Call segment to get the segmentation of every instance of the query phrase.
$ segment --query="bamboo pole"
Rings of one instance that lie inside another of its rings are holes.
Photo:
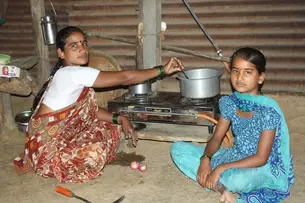
[[[172,51],[188,55],[199,57],[212,60],[223,62],[227,62],[228,64],[229,60],[230,62],[229,57],[227,57],[211,56],[207,55],[197,52],[188,49],[172,46],[166,45],[162,45],[162,47],[161,47],[163,50]],[[131,40],[130,40],[120,37],[105,35],[99,33],[91,32],[86,32],[87,36],[95,37],[117,41],[125,43],[132,44],[136,45],[136,42]]]

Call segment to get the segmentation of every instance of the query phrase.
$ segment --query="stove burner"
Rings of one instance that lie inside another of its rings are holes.
[[[145,94],[134,94],[128,93],[125,95],[125,99],[128,101],[135,102],[141,104],[143,104],[151,102],[152,100],[157,98],[158,97],[157,92],[151,92],[153,93]]]
[[[219,111],[218,106],[218,102],[220,98],[220,94],[214,97],[201,99],[196,99],[186,98],[181,96],[180,92],[153,92],[149,94],[136,94],[126,93],[120,97],[112,101],[108,101],[108,110],[126,115],[130,121],[142,123],[143,122],[163,123],[189,125],[207,126],[209,133],[212,133],[215,124],[207,120],[195,118],[197,113],[203,113],[209,115],[214,118],[216,118],[216,113],[218,116]]]
[[[213,98],[191,98],[181,97],[180,102],[182,104],[187,104],[200,106],[198,105],[204,105],[209,104],[213,102]]]

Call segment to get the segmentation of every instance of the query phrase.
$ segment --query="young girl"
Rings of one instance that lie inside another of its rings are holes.
[[[261,94],[260,88],[264,82],[266,61],[264,55],[260,52],[252,48],[241,48],[234,53],[231,59],[230,67],[231,83],[235,91],[231,96],[225,96],[220,99],[219,106],[221,115],[212,138],[209,141],[206,147],[183,142],[177,142],[172,145],[171,150],[171,155],[173,160],[177,166],[185,175],[198,182],[201,186],[221,193],[220,202],[231,203],[235,202],[268,203],[276,203],[281,201],[287,197],[290,193],[290,188],[294,181],[294,177],[292,161],[289,145],[289,135],[287,125],[283,113],[276,101]],[[222,141],[230,125],[235,136],[235,141],[233,146],[228,149],[219,149]],[[234,193],[238,195],[237,200]]]
[[[26,134],[26,141],[24,155],[23,159],[17,157],[14,162],[20,172],[25,172],[32,169],[39,175],[46,177],[56,177],[61,183],[74,182],[74,183],[87,181],[96,177],[102,175],[104,165],[114,160],[119,140],[119,131],[118,126],[113,124],[120,124],[126,137],[131,135],[134,146],[136,146],[137,136],[132,126],[127,117],[109,112],[105,109],[99,109],[96,103],[93,89],[88,87],[97,87],[102,88],[121,85],[129,85],[143,82],[161,75],[170,74],[183,70],[184,68],[181,62],[175,58],[170,59],[164,66],[158,66],[151,69],[119,71],[115,72],[103,71],[83,66],[88,63],[88,45],[84,34],[81,29],[74,27],[66,27],[58,32],[56,39],[56,47],[59,60],[51,74],[50,80],[46,83],[36,99],[35,107],[37,105],[29,124]]]

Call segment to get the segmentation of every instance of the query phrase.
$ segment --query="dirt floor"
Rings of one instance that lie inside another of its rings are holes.
[[[56,180],[51,178],[47,179],[37,176],[32,172],[21,175],[14,173],[12,160],[22,152],[24,145],[24,135],[17,130],[13,130],[0,136],[0,183],[1,187],[0,192],[1,202],[47,203],[64,202],[76,203],[82,201],[72,198],[68,198],[60,195],[55,192],[55,187],[60,185],[70,189],[76,194],[96,203],[101,202],[106,203],[110,203],[122,196],[125,195],[124,203],[149,203],[153,202],[168,203],[197,203],[211,203],[218,202],[219,195],[213,192],[209,193],[205,192],[202,188],[191,180],[182,175],[173,164],[169,155],[170,142],[161,142],[140,140],[136,152],[147,166],[148,170],[143,173],[133,170],[121,163],[106,166],[104,170],[104,175],[87,183],[79,184],[59,184]],[[285,202],[294,203],[300,203],[305,201],[305,166],[304,162],[305,143],[305,139],[302,137],[305,131],[305,97],[281,95],[271,96],[278,100],[286,116],[291,134],[291,147],[294,158],[295,176],[295,183],[292,188],[291,195]],[[174,134],[179,135],[183,132],[176,126],[168,125],[168,128],[164,129],[164,134]],[[13,110],[16,112],[27,109],[28,106],[21,101]],[[162,134],[161,130],[157,132]]]

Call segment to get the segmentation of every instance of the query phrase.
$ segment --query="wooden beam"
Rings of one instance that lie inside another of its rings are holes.
[[[37,65],[38,67],[38,73],[39,77],[37,82],[38,82],[39,87],[40,85],[41,87],[48,78],[49,74],[49,69],[50,65],[49,60],[49,50],[48,46],[44,44],[43,34],[42,32],[40,19],[46,15],[45,8],[45,4],[44,0],[30,0],[31,10],[32,22],[33,34],[35,50],[38,57],[40,59]]]

